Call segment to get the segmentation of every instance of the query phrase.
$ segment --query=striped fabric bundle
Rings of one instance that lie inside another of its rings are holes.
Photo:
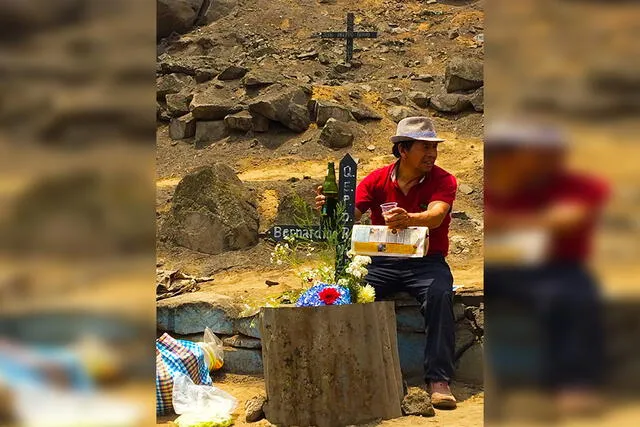
[[[202,385],[211,385],[212,381],[207,366],[203,350],[195,343],[183,340],[176,340],[166,333],[156,340],[156,409],[157,415],[164,415],[173,411],[172,399],[173,385],[175,374],[179,372],[189,376],[195,384]]]

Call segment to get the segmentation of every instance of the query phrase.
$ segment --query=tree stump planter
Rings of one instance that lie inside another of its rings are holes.
[[[336,306],[263,308],[260,313],[264,370],[267,398],[265,413],[269,422],[279,426],[306,426],[329,427],[366,423],[375,419],[390,419],[402,416],[401,407],[403,388],[397,345],[396,320],[393,302],[375,302],[368,304],[355,304]]]

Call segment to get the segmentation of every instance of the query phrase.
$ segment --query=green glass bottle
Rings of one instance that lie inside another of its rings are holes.
[[[332,228],[335,226],[335,221],[336,209],[338,198],[338,187],[336,179],[334,162],[329,162],[326,176],[322,186],[323,192],[326,198],[326,202],[323,206],[322,211],[323,222]]]

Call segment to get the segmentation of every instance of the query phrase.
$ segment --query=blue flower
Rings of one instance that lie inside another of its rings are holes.
[[[348,288],[340,286],[320,283],[310,288],[300,296],[295,305],[298,307],[322,306],[327,305],[320,299],[320,294],[324,289],[333,288],[337,290],[340,294],[340,295],[332,305],[339,305],[350,304],[351,301],[350,292]]]

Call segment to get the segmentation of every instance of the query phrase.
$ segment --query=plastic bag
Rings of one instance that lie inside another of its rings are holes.
[[[234,422],[231,415],[237,406],[237,399],[225,392],[213,386],[201,385],[196,385],[188,376],[181,374],[176,374],[174,379],[173,394],[173,406],[176,413],[182,415],[173,422],[180,427],[223,427],[231,425]]]
[[[215,416],[211,417],[204,413],[192,414],[192,413],[180,415],[173,423],[179,427],[225,427],[233,425],[233,420],[231,417],[223,418]]]
[[[222,340],[219,338],[207,327],[205,329],[203,342],[197,344],[201,347],[205,354],[205,360],[210,371],[217,370],[223,366],[224,362],[224,353]]]

